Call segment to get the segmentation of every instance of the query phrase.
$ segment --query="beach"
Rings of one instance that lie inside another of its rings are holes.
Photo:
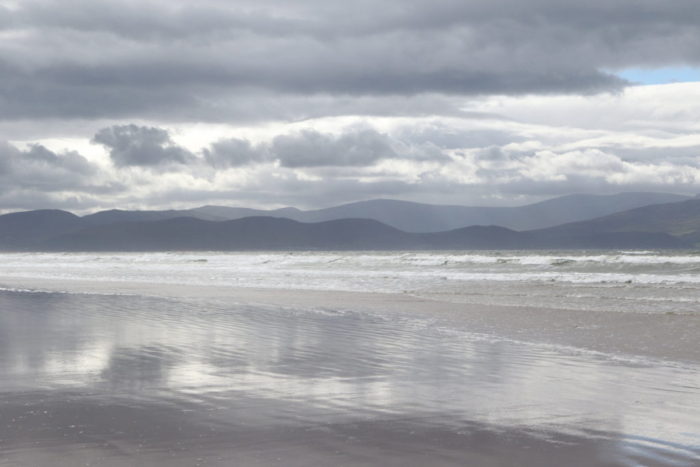
[[[694,297],[695,265],[690,254],[673,259],[684,267],[660,276],[674,267],[661,253],[640,254],[654,270],[639,270],[639,262],[623,271],[619,264],[632,262],[620,254],[581,258],[592,272],[578,282],[552,282],[546,265],[532,271],[522,264],[538,261],[559,265],[571,255],[562,254],[497,257],[488,271],[471,264],[491,259],[458,256],[467,266],[457,270],[436,269],[459,259],[433,255],[408,257],[412,265],[387,267],[387,261],[406,261],[395,254],[379,258],[383,280],[366,283],[367,257],[359,259],[320,254],[294,259],[271,256],[251,266],[256,256],[198,255],[31,256],[3,255],[0,277],[0,464],[11,466],[135,465],[354,465],[695,466],[700,462],[700,358],[696,342],[700,321]],[[606,275],[598,295],[610,295],[612,282],[622,303],[647,301],[626,311],[617,304],[578,306],[581,287],[596,295],[590,274]],[[517,306],[507,290],[541,290]],[[569,262],[570,271],[555,270],[562,278],[584,273]],[[549,293],[557,307],[534,306]],[[501,298],[456,292],[490,290]],[[564,287],[575,288],[576,298],[560,298]],[[654,313],[653,296],[660,302]]]
[[[153,0],[0,0],[0,467],[366,467],[700,467],[700,1],[422,0],[349,1]]]

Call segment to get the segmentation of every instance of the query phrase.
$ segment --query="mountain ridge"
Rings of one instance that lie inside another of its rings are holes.
[[[498,226],[472,226],[439,233],[407,233],[371,219],[343,219],[314,223],[301,223],[292,219],[268,217],[250,217],[228,221],[216,222],[186,217],[182,217],[160,221],[122,223],[90,227],[81,231],[57,236],[44,243],[41,249],[45,251],[226,251],[333,250],[471,250],[581,248],[613,249],[630,248],[688,248],[689,244],[666,233],[633,232],[597,233],[590,235],[564,235],[554,238],[538,237],[528,232],[519,232]]]
[[[199,213],[199,217],[190,216],[188,211],[105,211],[82,217],[61,210],[40,210],[0,215],[0,251],[113,251],[238,250],[301,249],[310,250],[333,249],[345,250],[450,249],[609,249],[653,248],[692,248],[700,239],[700,199],[690,198],[680,202],[645,206],[592,219],[526,231],[517,231],[498,225],[461,227],[438,232],[407,232],[374,219],[352,217],[315,222],[304,222],[276,216],[251,216],[227,221],[213,213]],[[566,205],[567,200],[556,199],[549,202]],[[394,201],[405,206],[414,207],[415,203]]]
[[[700,242],[700,199],[692,198],[683,202],[645,206],[585,221],[565,224],[545,229],[540,229],[533,232],[542,235],[560,235],[565,232],[602,233],[641,231],[657,233],[666,233],[693,243]]]
[[[572,194],[520,207],[501,207],[438,205],[386,199],[366,200],[328,208],[304,211],[293,208],[282,208],[270,211],[220,206],[204,206],[190,210],[232,219],[250,216],[267,216],[284,217],[303,222],[316,222],[344,218],[371,218],[404,231],[417,233],[440,232],[473,225],[496,225],[523,231],[551,227],[565,223],[586,220],[642,206],[688,200],[692,197],[663,193],[632,192],[613,195],[600,195]]]

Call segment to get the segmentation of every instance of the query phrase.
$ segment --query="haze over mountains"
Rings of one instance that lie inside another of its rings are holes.
[[[624,193],[615,195],[599,195],[573,194],[521,207],[490,207],[433,205],[394,200],[374,200],[358,202],[330,208],[307,211],[303,211],[293,208],[284,208],[270,211],[214,206],[206,206],[190,210],[198,216],[203,215],[217,216],[228,219],[236,219],[253,216],[269,216],[286,218],[304,222],[320,222],[348,218],[363,218],[374,219],[404,231],[417,233],[430,232],[441,232],[474,225],[495,225],[515,230],[528,230],[545,228],[566,223],[585,220],[648,205],[676,202],[691,199],[690,197],[672,194],[656,193]]]
[[[613,214],[586,221],[569,223],[551,228],[532,232],[532,233],[556,236],[578,232],[582,234],[601,232],[621,233],[626,232],[648,232],[667,233],[691,243],[700,243],[700,196],[683,202],[650,205]]]
[[[692,248],[700,238],[700,200],[676,195],[644,193],[629,193],[613,196],[573,195],[518,208],[489,208],[428,205],[398,201],[380,200],[363,202],[316,211],[301,211],[291,208],[272,211],[207,206],[190,210],[172,211],[105,211],[82,217],[64,211],[44,210],[8,214],[0,217],[0,249],[8,251],[146,251],[203,250],[384,250],[411,249],[470,249],[589,248],[612,249],[641,248]],[[516,231],[498,224],[537,226],[541,228]],[[609,214],[586,220],[578,220],[601,212]],[[227,216],[244,216],[230,221]],[[561,225],[548,227],[559,219]],[[632,205],[634,209],[620,209]],[[268,216],[255,216],[262,212]],[[566,222],[573,218],[579,222]],[[643,205],[656,202],[664,204]]]

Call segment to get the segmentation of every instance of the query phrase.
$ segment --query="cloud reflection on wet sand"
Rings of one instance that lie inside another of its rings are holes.
[[[185,465],[280,464],[287,465],[506,465],[696,465],[699,458],[700,378],[696,369],[659,364],[626,364],[593,356],[569,354],[546,348],[478,339],[466,333],[444,333],[427,321],[410,321],[361,313],[236,306],[194,301],[122,296],[0,292],[0,459],[4,465]]]

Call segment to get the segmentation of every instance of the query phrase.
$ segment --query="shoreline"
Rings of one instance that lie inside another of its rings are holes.
[[[697,344],[697,337],[700,333],[700,316],[688,314],[655,314],[627,312],[588,311],[454,303],[401,294],[233,287],[227,286],[177,285],[138,282],[94,281],[0,276],[0,287],[41,291],[86,294],[129,294],[163,298],[212,300],[227,304],[347,311],[408,319],[430,320],[432,326],[469,333],[497,340],[506,340],[531,344],[557,346],[560,350],[596,352],[614,357],[652,359],[696,365],[700,363],[700,348]]]

